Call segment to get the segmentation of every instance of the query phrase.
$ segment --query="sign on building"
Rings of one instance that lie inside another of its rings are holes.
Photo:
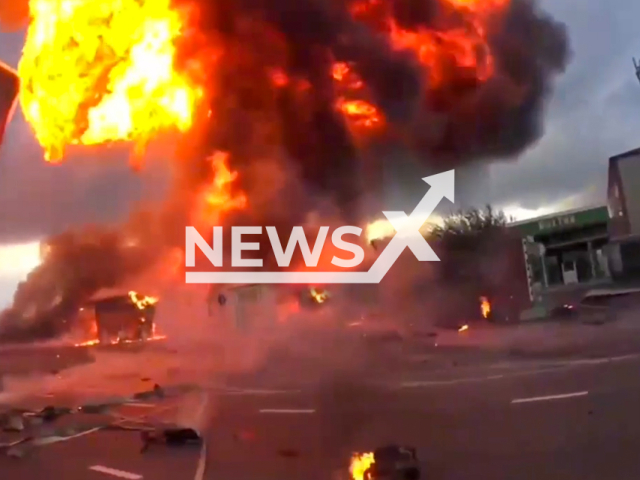
[[[538,225],[540,230],[548,230],[570,226],[577,224],[575,215],[565,215],[546,220],[539,221]]]

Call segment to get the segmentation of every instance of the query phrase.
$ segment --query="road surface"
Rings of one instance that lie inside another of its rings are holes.
[[[631,356],[618,359],[523,368],[480,370],[451,377],[418,375],[372,386],[353,378],[331,381],[319,386],[302,385],[300,389],[277,391],[226,388],[216,392],[212,403],[214,416],[207,433],[207,467],[202,478],[209,480],[307,480],[344,478],[349,455],[355,451],[368,451],[383,443],[396,442],[417,446],[427,479],[544,479],[617,480],[635,479],[640,468],[640,378],[640,357]],[[35,480],[43,478],[61,479],[198,480],[201,453],[199,449],[157,447],[141,455],[139,433],[104,431],[39,448],[23,459],[0,457],[0,471],[8,477]],[[127,406],[129,416],[135,409],[153,412],[163,405]]]

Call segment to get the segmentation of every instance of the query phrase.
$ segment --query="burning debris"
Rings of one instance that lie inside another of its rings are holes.
[[[352,455],[350,466],[351,480],[418,480],[420,477],[420,469],[415,448],[395,445],[390,445],[378,448],[373,452]]]
[[[483,318],[488,319],[491,313],[491,305],[487,297],[481,295],[480,300],[480,307],[481,313]]]
[[[565,29],[528,0],[374,0],[312,1],[182,0],[18,0],[0,8],[0,21],[9,18],[14,27],[22,10],[29,27],[18,71],[22,84],[19,99],[26,119],[50,162],[65,161],[67,151],[126,141],[134,144],[133,167],[141,169],[147,145],[155,141],[176,144],[174,186],[162,209],[132,216],[125,225],[68,232],[50,239],[51,250],[18,290],[11,308],[0,315],[1,340],[27,340],[52,337],[66,331],[65,321],[102,288],[116,288],[173,257],[174,275],[180,272],[185,224],[205,230],[224,223],[285,226],[304,224],[310,212],[318,210],[318,198],[329,201],[345,219],[359,224],[364,214],[357,208],[364,187],[363,170],[376,169],[394,160],[393,147],[407,147],[431,168],[451,168],[467,162],[513,158],[540,137],[542,110],[555,77],[564,70],[569,54]],[[177,143],[169,135],[173,132],[180,134]]]
[[[352,480],[367,480],[367,475],[366,477],[365,472],[370,472],[370,468],[374,462],[374,456],[372,451],[367,453],[357,453],[352,456],[350,464],[350,472]]]
[[[309,288],[309,293],[311,300],[317,304],[322,304],[326,302],[330,298],[330,294],[326,290],[322,289],[318,289],[314,287]]]

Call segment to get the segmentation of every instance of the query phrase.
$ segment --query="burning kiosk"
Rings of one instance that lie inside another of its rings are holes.
[[[158,298],[148,297],[131,291],[127,293],[113,293],[94,296],[86,308],[93,314],[93,329],[98,344],[110,344],[124,342],[145,341],[154,337],[154,320]]]

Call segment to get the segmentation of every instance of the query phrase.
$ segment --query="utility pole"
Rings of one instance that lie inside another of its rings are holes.
[[[639,82],[640,82],[640,63],[635,59],[637,58],[633,57],[633,63],[635,68],[636,76],[637,77]]]

